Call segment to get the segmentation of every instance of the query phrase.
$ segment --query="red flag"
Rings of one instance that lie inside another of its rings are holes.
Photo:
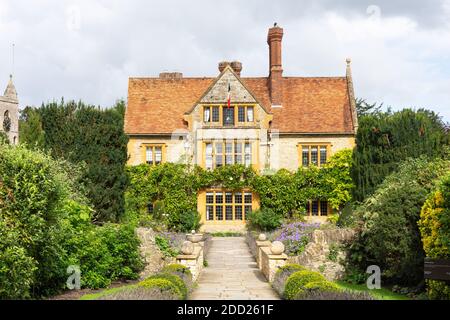
[[[231,91],[231,87],[229,82],[228,85],[228,108],[232,107],[231,106],[231,97],[230,95]]]

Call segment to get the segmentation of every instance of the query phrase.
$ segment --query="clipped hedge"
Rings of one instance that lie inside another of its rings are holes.
[[[185,284],[188,289],[188,291],[192,289],[193,281],[192,274],[188,267],[185,266],[180,264],[171,264],[164,267],[161,272],[164,273],[174,274],[174,275],[178,276],[183,280]]]
[[[184,297],[178,286],[172,281],[168,279],[164,278],[151,278],[143,281],[139,283],[139,286],[148,289],[156,289],[160,291],[162,295],[167,295],[172,296],[178,298],[175,300],[182,300]]]
[[[168,280],[174,284],[177,288],[181,294],[181,299],[186,299],[187,297],[188,292],[188,288],[182,278],[177,275],[169,273],[159,273],[159,274],[152,276],[148,278],[139,284],[145,286],[145,284],[153,279],[163,279]]]
[[[306,286],[310,283],[322,283],[320,282],[326,283],[327,281],[325,277],[320,273],[307,270],[298,271],[289,276],[286,282],[285,287],[284,293],[283,295],[285,299],[289,300],[293,300],[300,294],[308,290]]]
[[[285,283],[289,276],[298,271],[301,271],[306,270],[304,267],[296,264],[287,264],[287,265],[280,267],[275,274],[274,279],[272,283],[272,287],[277,291],[280,296],[284,296],[283,295],[285,288]]]
[[[295,296],[294,300],[299,300],[303,299],[309,295],[313,292],[322,292],[320,293],[329,292],[339,292],[339,289],[335,284],[325,280],[321,280],[323,281],[313,281],[308,283],[304,285],[303,289],[298,291],[298,292]]]

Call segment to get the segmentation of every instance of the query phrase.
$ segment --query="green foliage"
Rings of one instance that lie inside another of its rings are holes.
[[[438,259],[446,259],[450,258],[450,174],[448,174],[441,179],[438,189],[429,196],[422,208],[418,224],[422,239],[423,244],[423,248],[427,257]],[[443,281],[431,280],[427,280],[427,288],[429,299],[450,299],[450,286]]]
[[[299,296],[299,294],[304,293],[307,289],[307,285],[311,283],[323,282],[327,282],[323,275],[319,273],[307,270],[302,270],[294,273],[289,276],[285,284],[284,298],[288,300],[292,300]]]
[[[449,169],[449,162],[442,160],[431,161],[424,157],[415,159],[409,159],[398,166],[399,170],[387,177],[374,194],[365,201],[362,205],[357,208],[356,213],[361,219],[360,231],[355,240],[350,246],[349,255],[349,270],[354,274],[363,274],[368,266],[374,264],[379,266],[383,272],[383,279],[389,283],[410,286],[416,286],[423,278],[424,253],[417,223],[419,219],[422,206],[431,190],[435,187],[435,181]]]
[[[357,100],[356,98],[356,109],[358,117],[361,117],[366,115],[370,115],[379,114],[382,110],[383,104],[379,104],[379,105],[376,103],[370,104],[365,101],[365,99],[358,98]]]
[[[360,117],[358,132],[356,138],[356,148],[353,154],[353,164],[351,175],[356,186],[354,190],[354,200],[363,201],[367,196],[372,194],[387,176],[398,169],[398,164],[409,157],[417,157],[421,155],[426,155],[432,157],[444,155],[443,146],[449,144],[448,135],[445,130],[445,126],[441,119],[433,112],[425,110],[415,111],[408,109],[397,112],[376,113]]]
[[[48,156],[42,153],[29,151],[23,147],[10,147],[6,145],[0,145],[0,225],[1,229],[0,246],[0,251],[11,256],[4,256],[2,260],[11,262],[15,261],[14,265],[2,266],[2,274],[8,274],[14,270],[15,276],[15,285],[2,285],[3,288],[15,286],[20,287],[20,294],[22,298],[52,294],[62,288],[66,277],[65,272],[67,256],[62,244],[64,240],[63,210],[65,199],[70,198],[78,198],[81,202],[83,197],[76,192],[71,183],[72,178],[67,175],[64,164],[53,160]],[[17,297],[17,291],[3,294]]]
[[[166,272],[171,273],[173,272],[178,273],[182,273],[187,274],[192,276],[189,268],[183,265],[179,264],[172,264],[165,266],[162,270],[162,272]]]
[[[188,289],[182,278],[177,275],[169,273],[159,273],[157,274],[152,276],[143,281],[145,283],[152,280],[150,279],[164,279],[169,281],[173,283],[179,291],[181,294],[181,298],[186,300],[188,292]]]
[[[9,144],[9,140],[8,137],[5,132],[1,131],[0,132],[0,145],[3,144]]]
[[[273,282],[272,283],[272,287],[277,291],[280,296],[284,296],[283,295],[285,288],[285,283],[289,276],[298,271],[306,270],[304,267],[296,264],[288,264],[282,267],[281,267],[276,271]]]
[[[29,288],[33,285],[34,274],[37,268],[37,263],[32,257],[28,256],[26,250],[22,247],[12,245],[5,248],[1,248],[0,253],[0,283],[2,284],[0,287],[0,300],[9,299],[17,299],[30,298]],[[5,230],[0,226],[0,235],[3,236]]]
[[[336,244],[331,244],[329,247],[328,260],[332,261],[333,262],[337,262],[339,253],[340,251],[340,246]]]
[[[248,214],[247,219],[249,226],[263,231],[270,231],[274,230],[278,228],[282,225],[283,216],[269,208],[265,208],[258,210],[254,211]]]
[[[0,298],[38,298],[57,293],[65,287],[67,277],[66,270],[69,265],[80,265],[82,273],[82,286],[96,288],[106,286],[113,280],[121,278],[135,279],[142,264],[138,249],[139,243],[132,225],[106,225],[99,227],[91,223],[92,210],[82,192],[83,188],[77,184],[79,172],[77,168],[64,161],[53,159],[48,155],[40,151],[31,151],[22,146],[15,147],[0,145],[0,277],[1,283]]]
[[[38,110],[31,107],[27,107],[20,112],[19,127],[19,132],[21,143],[26,143],[29,148],[43,149],[45,144],[45,133],[42,127],[42,121],[41,116]]]
[[[54,157],[68,160],[73,163],[79,164],[84,163],[82,173],[79,179],[86,187],[87,194],[94,208],[94,221],[117,221],[124,213],[124,191],[127,185],[127,176],[123,170],[127,160],[127,145],[128,139],[123,130],[124,120],[124,102],[120,101],[112,108],[103,110],[94,106],[90,106],[83,103],[70,102],[65,103],[62,99],[61,103],[52,102],[42,106],[38,109],[27,108],[23,111],[20,124],[21,138],[22,142],[34,148],[43,148],[49,151]]]
[[[161,252],[167,257],[176,257],[179,253],[177,249],[172,248],[169,242],[169,240],[162,236],[155,236],[155,243]]]
[[[340,291],[338,287],[333,283],[326,280],[323,280],[319,281],[312,281],[305,284],[302,289],[298,291],[294,299],[296,300],[300,300],[305,298],[313,293],[319,292],[323,293],[328,292],[338,292]]]
[[[301,168],[295,174],[285,170],[281,170],[272,175],[257,175],[252,169],[239,165],[221,167],[213,171],[206,171],[199,167],[193,167],[182,164],[165,163],[157,166],[151,166],[144,164],[127,168],[130,184],[126,192],[126,220],[137,221],[143,221],[142,217],[148,216],[148,204],[157,201],[164,207],[164,212],[168,215],[166,223],[169,229],[181,231],[190,231],[199,227],[197,208],[197,192],[213,186],[219,186],[231,190],[240,190],[244,188],[248,188],[259,194],[262,210],[269,209],[264,214],[270,214],[275,220],[279,217],[287,218],[304,214],[307,201],[313,199],[327,199],[333,208],[338,210],[350,200],[353,184],[349,174],[351,165],[351,150],[343,150],[332,157],[327,165],[320,169],[313,167],[306,169]]]
[[[183,300],[183,295],[180,291],[177,285],[173,282],[167,279],[163,278],[151,278],[143,281],[138,284],[141,287],[143,287],[147,289],[158,289],[161,293],[171,295],[176,297],[181,300],[182,298]]]

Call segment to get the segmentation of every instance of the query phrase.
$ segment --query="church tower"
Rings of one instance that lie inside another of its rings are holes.
[[[12,80],[12,75],[10,75],[10,79],[7,86],[3,96],[0,96],[0,131],[5,132],[8,137],[11,144],[17,145],[19,141],[19,106],[17,94],[15,87]]]

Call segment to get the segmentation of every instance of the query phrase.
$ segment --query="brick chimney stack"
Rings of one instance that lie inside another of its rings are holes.
[[[269,46],[269,52],[270,56],[269,60],[270,64],[269,86],[272,105],[273,106],[281,107],[282,103],[282,75],[283,71],[282,66],[282,47],[283,29],[275,23],[273,27],[269,29],[267,41]]]

